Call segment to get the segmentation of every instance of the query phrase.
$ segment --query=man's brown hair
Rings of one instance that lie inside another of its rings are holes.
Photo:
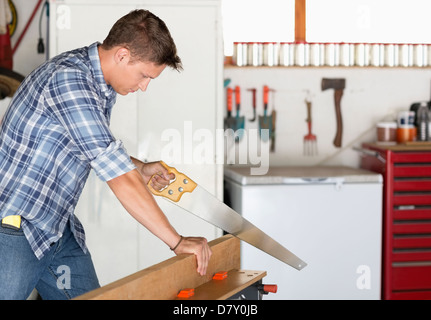
[[[144,62],[152,62],[158,65],[166,65],[176,70],[182,70],[181,60],[178,56],[176,46],[166,25],[162,20],[148,10],[139,9],[131,12],[118,20],[111,29],[107,37],[102,44],[103,49],[108,50],[118,46],[125,47],[130,51],[132,59],[138,60]]]

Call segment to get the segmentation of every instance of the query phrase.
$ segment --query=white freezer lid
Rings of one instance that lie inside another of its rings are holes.
[[[383,177],[379,174],[366,170],[343,166],[272,166],[265,175],[251,175],[251,171],[249,166],[225,166],[224,171],[224,175],[225,179],[230,180],[242,185],[267,185],[290,184],[319,183],[382,183]]]

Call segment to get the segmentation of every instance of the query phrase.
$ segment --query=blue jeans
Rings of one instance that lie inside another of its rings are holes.
[[[0,226],[0,300],[19,300],[27,299],[35,287],[43,300],[63,300],[73,298],[99,287],[99,284],[90,253],[85,254],[75,240],[68,223],[62,236],[50,249],[40,261],[36,258],[22,230],[17,231]]]

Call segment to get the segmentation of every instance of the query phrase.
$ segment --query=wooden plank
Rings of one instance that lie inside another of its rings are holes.
[[[295,41],[298,42],[302,42],[306,41],[306,0],[295,0]]]
[[[266,271],[234,270],[230,270],[226,279],[220,280],[212,280],[196,288],[195,289],[195,295],[191,297],[186,299],[178,298],[178,300],[224,300],[229,298],[246,288],[254,284],[266,276]]]
[[[77,300],[174,300],[181,289],[190,288],[195,288],[211,280],[214,274],[221,271],[227,271],[240,268],[240,240],[232,235],[225,235],[208,243],[212,251],[212,256],[205,276],[200,276],[196,271],[196,259],[194,255],[179,255],[143,270],[76,298]]]

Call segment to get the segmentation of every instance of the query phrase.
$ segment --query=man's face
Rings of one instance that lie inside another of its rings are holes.
[[[166,67],[166,65],[157,65],[152,62],[144,62],[138,61],[130,62],[131,58],[129,54],[118,58],[118,62],[116,66],[115,75],[110,80],[110,84],[119,95],[126,95],[135,92],[138,90],[145,91],[150,81],[158,77]]]

